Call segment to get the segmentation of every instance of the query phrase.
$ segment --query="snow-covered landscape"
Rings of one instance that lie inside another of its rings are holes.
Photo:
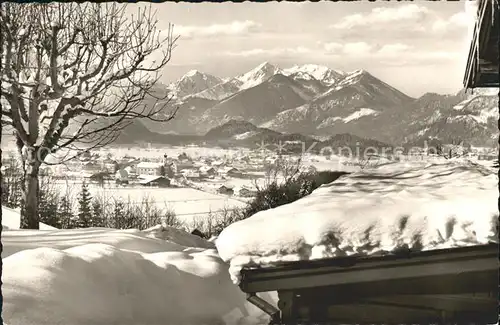
[[[378,323],[491,323],[497,320],[499,223],[499,116],[498,51],[500,18],[497,0],[477,0],[464,3],[334,2],[212,4],[208,3],[101,4],[97,3],[0,4],[1,138],[0,148],[1,250],[0,323],[9,325],[263,325]]]
[[[16,230],[15,220],[16,212],[3,208],[3,224],[10,228],[2,232],[4,320],[8,325],[55,324],[161,324],[166,319],[175,324],[266,324],[268,316],[244,300],[245,296],[231,280],[230,269],[236,283],[239,269],[243,266],[271,265],[284,260],[316,259],[355,254],[373,254],[405,248],[420,250],[480,244],[497,240],[498,212],[495,202],[497,195],[497,178],[492,169],[469,163],[446,162],[439,164],[392,164],[371,172],[361,171],[320,187],[309,196],[290,204],[262,212],[228,227],[214,243],[176,229],[160,225],[144,231],[133,230],[91,229],[60,230],[43,228],[36,230]],[[276,293],[268,293],[267,301],[276,301]]]

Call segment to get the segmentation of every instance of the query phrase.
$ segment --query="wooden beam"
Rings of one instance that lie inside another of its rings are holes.
[[[294,262],[282,267],[275,267],[242,271],[242,280],[240,287],[245,292],[263,292],[279,290],[303,289],[328,286],[351,285],[359,286],[371,282],[378,282],[415,279],[429,277],[447,276],[451,277],[460,273],[489,272],[498,272],[499,265],[498,260],[498,244],[480,246],[457,249],[441,250],[437,252],[428,251],[408,257],[386,256],[360,259],[356,258],[342,258],[314,261]]]

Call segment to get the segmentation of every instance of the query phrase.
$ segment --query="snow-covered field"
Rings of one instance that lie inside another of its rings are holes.
[[[7,230],[11,230],[20,229],[20,210],[18,209],[13,209],[2,206],[2,228],[4,231]],[[57,229],[43,223],[40,223],[40,229],[43,230],[50,230]]]
[[[114,199],[119,199],[131,202],[135,204],[140,204],[146,197],[159,208],[174,211],[181,221],[189,222],[206,216],[211,212],[221,211],[226,208],[228,209],[240,207],[246,205],[242,201],[225,196],[207,192],[191,188],[165,188],[143,187],[118,187],[114,185],[110,188],[103,187],[93,184],[89,184],[89,191],[93,197],[104,198],[105,202],[110,202]],[[70,192],[77,194],[81,189],[78,185],[64,182],[57,182],[58,188],[63,194],[69,188]]]
[[[363,171],[345,176],[330,184],[323,185],[310,195],[290,204],[257,213],[248,219],[232,224],[223,231],[216,242],[220,256],[226,261],[230,262],[233,281],[238,282],[241,268],[247,266],[266,266],[282,261],[317,259],[358,254],[369,255],[396,251],[401,249],[426,250],[482,244],[498,240],[497,176],[492,170],[476,164],[459,162],[447,162],[430,164],[422,163],[385,165],[374,171]]]
[[[220,259],[212,243],[175,229],[158,226],[144,231],[100,229],[96,228],[77,230],[44,230],[32,231],[18,230],[2,231],[2,241],[4,246],[3,259],[3,320],[6,325],[108,325],[114,324],[135,325],[184,324],[188,325],[237,324],[266,324],[267,318],[260,310],[246,302],[244,294],[230,281],[227,265]]]
[[[121,148],[103,149],[97,152],[102,156],[105,156],[109,153],[115,157],[122,157],[126,155],[132,157],[138,157],[152,159],[161,159],[165,153],[170,157],[176,157],[184,152],[190,157],[195,159],[201,157],[236,157],[245,155],[249,150],[244,148],[224,149],[220,148],[200,147],[178,146],[180,147],[172,146],[160,148],[137,148],[133,147],[127,148]]]

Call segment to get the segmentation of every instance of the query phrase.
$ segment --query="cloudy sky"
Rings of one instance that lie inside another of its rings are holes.
[[[158,10],[159,28],[166,29],[169,23],[174,23],[174,34],[181,35],[173,54],[173,59],[164,72],[164,82],[174,81],[190,70],[195,69],[222,77],[233,76],[247,71],[266,60],[283,68],[298,64],[311,63],[325,65],[334,69],[349,71],[363,69],[412,96],[419,96],[426,92],[453,93],[461,88],[469,44],[470,23],[464,2],[431,1],[399,2],[340,2],[265,3],[164,3],[152,5]]]

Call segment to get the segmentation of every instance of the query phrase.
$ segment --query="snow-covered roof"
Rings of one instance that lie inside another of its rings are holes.
[[[498,197],[498,182],[496,172],[474,164],[449,162],[428,164],[415,162],[409,165],[405,163],[386,165],[372,171],[363,171],[344,176],[339,180],[321,187],[309,195],[292,203],[259,212],[251,217],[233,224],[224,229],[216,243],[219,254],[225,260],[231,263],[232,277],[235,282],[239,281],[239,271],[249,263],[253,265],[269,264],[286,260],[310,260],[355,254],[370,255],[379,252],[392,252],[399,249],[424,250],[486,244],[490,242],[498,242],[498,210],[494,202]],[[308,244],[311,248],[304,253],[303,246]],[[275,251],[286,251],[287,255],[278,255]],[[359,193],[371,193],[367,197]],[[451,229],[450,222],[454,225]]]
[[[210,164],[213,166],[219,166],[225,164],[225,162],[223,161],[218,160],[220,161],[214,161]]]
[[[141,184],[145,184],[163,179],[167,180],[169,179],[163,176],[147,175],[147,176],[142,176],[139,182]]]
[[[239,170],[237,168],[233,167],[224,167],[223,169],[222,167],[220,171],[224,173],[231,172],[229,171],[234,171],[238,172]]]
[[[137,164],[137,168],[160,168],[163,164],[155,162],[139,162],[141,163]]]

